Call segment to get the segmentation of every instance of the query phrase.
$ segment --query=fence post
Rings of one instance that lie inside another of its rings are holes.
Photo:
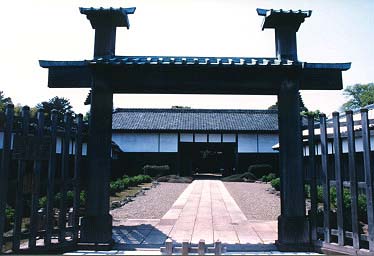
[[[308,118],[308,141],[309,155],[308,162],[310,174],[310,184],[311,206],[311,210],[310,214],[311,220],[310,218],[311,224],[311,240],[316,242],[317,238],[317,203],[318,205],[317,198],[317,188],[316,175],[315,152],[314,129],[314,115],[309,115]]]
[[[338,244],[342,246],[344,245],[345,237],[345,231],[343,215],[343,180],[341,172],[342,166],[341,153],[342,155],[342,145],[341,140],[340,129],[339,112],[333,112],[333,120],[334,142],[334,153],[335,173],[337,205],[337,218],[338,240]]]
[[[324,216],[324,241],[329,244],[331,240],[330,219],[330,185],[328,167],[328,142],[327,137],[326,118],[326,114],[320,114],[320,130],[321,152],[321,160],[322,174],[323,190],[323,194]]]
[[[370,157],[371,157],[370,134],[368,118],[368,109],[361,109],[362,136],[363,142],[363,153],[364,167],[366,187],[367,207],[368,229],[368,235],[369,249],[372,253],[374,250],[374,221],[373,188],[372,163]]]
[[[205,241],[204,239],[200,239],[198,245],[198,255],[204,255],[205,253]]]
[[[73,214],[73,239],[77,241],[78,240],[79,224],[79,219],[80,197],[80,174],[81,170],[82,150],[82,136],[83,120],[83,116],[84,115],[80,114],[77,117],[77,121],[75,141],[75,149],[74,176],[74,180],[73,184],[74,188]]]
[[[24,175],[26,168],[26,164],[25,160],[20,159],[22,160],[18,160],[17,181],[16,203],[15,212],[15,217],[13,233],[13,241],[12,248],[14,252],[18,252],[20,245],[20,241],[22,221],[23,213],[23,206],[24,202],[23,197],[23,181]],[[24,106],[21,113],[22,123],[22,136],[28,136],[29,129],[30,115],[30,109],[28,106]]]
[[[359,231],[358,208],[358,199],[357,184],[355,154],[356,154],[355,143],[354,125],[353,118],[353,111],[346,111],[347,132],[348,138],[348,162],[350,181],[351,206],[352,230],[352,234],[353,246],[356,250],[360,248],[360,235]]]
[[[5,213],[7,197],[8,181],[8,176],[10,168],[11,148],[12,130],[13,124],[13,120],[14,108],[13,104],[7,104],[5,112],[5,120],[3,144],[3,150],[0,168],[0,253],[1,255],[3,244],[3,235],[5,227]]]
[[[61,196],[60,200],[59,221],[59,242],[65,242],[66,218],[66,210],[67,206],[66,202],[67,192],[67,181],[69,170],[69,148],[71,136],[70,137],[71,125],[71,113],[67,112],[64,116],[64,136],[62,144],[61,172],[60,183],[60,190]]]
[[[31,206],[30,227],[29,248],[33,250],[36,246],[36,240],[38,229],[38,210],[39,204],[40,182],[40,178],[42,166],[42,160],[35,160],[34,165],[34,173],[32,181],[32,193]],[[44,109],[39,109],[37,113],[37,120],[38,122],[36,134],[39,138],[43,138],[44,122]]]
[[[52,234],[54,227],[54,223],[53,219],[54,219],[53,213],[54,195],[55,180],[56,164],[56,146],[57,132],[58,110],[52,110],[51,114],[50,143],[51,141],[50,152],[48,170],[48,175],[47,198],[47,204],[46,209],[47,207],[46,218],[46,226],[45,245],[48,246],[51,244],[51,240]]]

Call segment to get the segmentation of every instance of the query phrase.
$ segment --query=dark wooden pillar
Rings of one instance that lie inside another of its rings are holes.
[[[281,81],[278,97],[278,109],[280,156],[281,197],[281,214],[278,219],[278,243],[287,247],[290,246],[294,247],[304,246],[310,243],[309,234],[309,223],[305,215],[304,176],[302,146],[302,139],[299,92],[299,81],[291,74],[283,81]],[[276,54],[279,59],[285,59],[297,61],[296,34],[296,29],[289,27],[281,27],[275,29],[276,41]]]
[[[278,241],[280,245],[292,246],[309,244],[309,226],[305,214],[304,181],[303,159],[302,150],[302,141],[298,87],[299,89],[298,80],[283,80],[278,96],[279,126],[280,160],[281,196],[281,214],[278,219]]]
[[[280,162],[281,194],[281,214],[278,219],[278,246],[287,250],[304,248],[310,244],[309,231],[309,225],[305,213],[304,182],[304,176],[302,146],[302,139],[299,94],[299,82],[297,76],[290,71],[284,74],[284,81],[279,81],[280,85],[278,95],[278,116],[279,128]],[[297,53],[296,34],[302,22],[311,15],[311,11],[285,12],[281,10],[273,10],[257,9],[258,14],[265,17],[263,24],[262,29],[275,29],[275,34],[276,56],[282,62],[290,61],[298,62]]]
[[[111,152],[112,128],[113,91],[108,82],[104,72],[99,67],[92,70],[93,78],[91,97],[91,104],[89,126],[88,154],[89,168],[87,195],[86,214],[82,221],[81,242],[95,243],[99,243],[103,244],[112,243],[112,217],[109,213],[109,185],[111,169]],[[101,8],[97,9],[93,8],[80,8],[80,12],[86,15],[92,26],[95,32],[94,58],[115,56],[116,27],[125,27],[129,28],[128,14],[133,14],[136,8],[120,8],[116,9],[112,8],[107,9]]]

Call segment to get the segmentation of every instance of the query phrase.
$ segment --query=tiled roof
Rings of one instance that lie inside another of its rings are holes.
[[[278,131],[278,116],[276,110],[239,110],[205,109],[117,109],[113,114],[112,129],[117,130],[146,131],[144,130],[187,131]]]
[[[116,66],[121,65],[129,66],[134,65],[141,65],[164,66],[170,65],[187,66],[212,66],[210,67],[221,66],[226,67],[235,66],[259,68],[261,67],[265,68],[270,67],[299,67],[302,69],[324,69],[344,71],[349,69],[352,63],[312,63],[287,60],[280,60],[276,58],[230,57],[194,57],[172,56],[114,56],[112,57],[99,57],[92,60],[78,61],[54,61],[40,60],[39,62],[41,67],[47,68],[54,67],[75,67],[99,64],[112,65]]]
[[[346,70],[350,68],[351,63],[311,63],[288,60],[280,60],[276,58],[230,57],[194,57],[172,56],[114,56],[112,57],[101,57],[90,60],[86,60],[87,63],[92,64],[124,65],[185,65],[189,66],[193,65],[206,66],[216,66],[220,65],[225,66],[243,66],[254,67],[279,66],[285,67],[289,66],[310,69],[331,69]]]
[[[106,25],[110,24],[114,26],[122,27],[126,27],[129,28],[130,26],[129,20],[128,18],[128,14],[134,14],[134,13],[136,9],[135,7],[127,8],[102,8],[104,7],[97,8],[89,7],[91,8],[87,8],[79,7],[81,14],[83,14],[87,16],[87,17],[90,21],[93,28],[96,28],[98,24],[106,24]]]
[[[89,64],[94,64],[98,63],[103,64],[111,64],[116,65],[120,64],[137,65],[148,64],[155,65],[159,64],[166,65],[170,64],[181,65],[231,65],[254,66],[259,65],[263,66],[270,65],[277,65],[275,66],[284,65],[301,65],[301,63],[297,63],[289,60],[285,60],[281,61],[275,58],[261,58],[239,57],[208,57],[166,56],[115,56],[113,57],[100,57],[92,60],[88,60]]]

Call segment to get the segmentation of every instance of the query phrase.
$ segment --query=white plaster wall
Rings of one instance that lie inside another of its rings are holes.
[[[196,133],[195,136],[195,142],[207,142],[207,134],[202,134]]]
[[[221,134],[209,134],[209,142],[221,142]]]
[[[276,152],[272,149],[272,145],[273,146],[279,142],[278,135],[276,134],[258,134],[258,152],[262,153],[269,152],[273,153]]]
[[[180,136],[180,141],[183,142],[193,142],[193,134],[191,133],[181,133]]]
[[[241,153],[249,153],[258,152],[257,143],[257,134],[238,134],[238,152]]]
[[[161,132],[160,137],[160,152],[178,152],[178,134],[166,134],[168,133],[162,134]]]
[[[236,135],[234,134],[223,134],[223,142],[236,142]]]
[[[122,151],[127,152],[158,152],[159,150],[159,134],[151,133],[144,134],[140,133],[132,133],[130,134],[112,134],[112,141],[113,141],[120,147]]]

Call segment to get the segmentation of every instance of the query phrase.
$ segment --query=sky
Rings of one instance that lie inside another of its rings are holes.
[[[142,55],[232,57],[275,57],[274,30],[261,30],[262,18],[256,14],[256,8],[291,9],[313,10],[312,16],[304,21],[297,34],[298,56],[300,61],[313,62],[352,62],[351,69],[343,73],[343,87],[354,84],[374,82],[374,1],[370,0],[312,0],[148,0],[13,0],[2,2],[2,11],[0,18],[1,39],[0,44],[1,57],[0,66],[0,89],[17,104],[34,106],[55,96],[69,98],[75,112],[86,113],[90,108],[83,104],[89,89],[52,89],[47,86],[48,71],[40,67],[37,60],[80,60],[91,59],[93,55],[94,32],[85,16],[79,13],[78,7],[137,7],[135,14],[129,16],[131,29],[117,28],[116,55]],[[175,95],[157,95],[115,94],[114,99],[114,107],[131,108],[169,108],[175,105],[189,106],[195,108],[265,109],[276,102],[276,96]],[[328,114],[339,109],[346,99],[341,91],[301,91],[305,105],[311,110],[318,109]]]

